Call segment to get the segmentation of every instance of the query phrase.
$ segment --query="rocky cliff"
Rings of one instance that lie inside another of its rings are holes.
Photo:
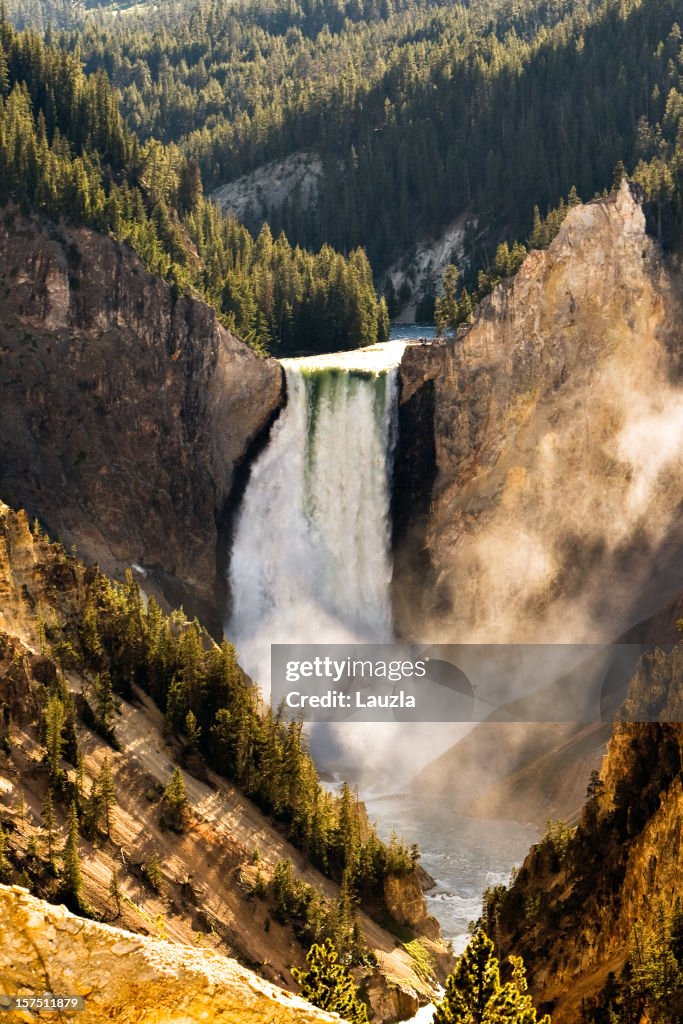
[[[174,604],[182,602],[218,629],[230,522],[240,490],[240,470],[283,402],[282,374],[275,360],[262,359],[224,329],[213,311],[202,302],[182,295],[147,272],[129,249],[89,230],[54,226],[6,209],[0,223],[0,496],[40,517],[52,533],[112,574],[135,561],[148,572],[147,584],[158,587]]]
[[[208,950],[176,945],[78,918],[62,907],[51,906],[18,887],[0,886],[0,912],[3,924],[0,934],[0,965],[1,1007],[6,1008],[7,996],[52,994],[82,996],[85,1010],[72,1016],[86,1024],[98,1024],[105,1019],[127,1024],[168,1024],[169,1020],[184,1024],[219,1021],[229,1024],[313,1024],[338,1021],[339,1017],[318,1010],[299,998],[273,986],[233,961]],[[12,1012],[9,1019],[28,1022],[38,1019],[32,1012]]]
[[[625,184],[616,195],[571,210],[548,251],[531,251],[515,278],[500,284],[483,304],[472,329],[443,344],[408,346],[400,368],[401,398],[395,498],[395,612],[399,632],[422,641],[436,637],[442,642],[608,643],[648,619],[648,640],[670,640],[671,615],[660,621],[655,613],[681,593],[683,474],[683,388],[681,384],[681,279],[646,233],[644,214]],[[577,814],[590,768],[600,763],[606,738],[603,726],[526,724],[481,725],[421,775],[417,787],[482,814],[505,814],[525,821]]]
[[[681,323],[680,283],[646,233],[644,216],[625,184],[615,196],[572,209],[548,250],[531,252],[516,277],[496,287],[468,332],[444,344],[408,346],[401,367],[401,415],[396,482],[396,615],[400,632],[422,640],[438,636],[440,641],[553,642],[610,641],[681,591],[677,557],[683,552],[679,510],[683,497],[679,442],[683,431],[683,390],[680,385]]]
[[[624,714],[647,721],[616,724],[599,778],[592,781],[578,828],[572,835],[549,835],[531,851],[511,888],[489,902],[488,923],[505,952],[521,952],[528,966],[534,996],[552,1010],[553,1024],[569,1024],[579,1019],[582,1000],[589,1007],[597,1007],[609,973],[614,972],[616,986],[624,985],[623,965],[638,958],[639,952],[658,927],[660,907],[672,912],[683,898],[683,846],[680,839],[683,814],[683,729],[681,722],[683,683],[683,655],[677,646],[668,655],[659,650],[644,656],[631,682]]]

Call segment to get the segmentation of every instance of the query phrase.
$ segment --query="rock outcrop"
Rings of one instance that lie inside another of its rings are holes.
[[[173,944],[76,917],[62,907],[56,907],[32,897],[24,888],[0,886],[0,987],[4,996],[52,994],[84,997],[85,1010],[74,1015],[83,1024],[98,1024],[106,1019],[122,1024],[209,1024],[316,1024],[339,1021],[338,1017],[316,1009],[303,1000],[272,985],[233,961],[211,951]],[[20,1011],[10,1014],[12,1020],[30,1022],[40,1018],[32,1013]]]
[[[483,304],[472,328],[443,344],[407,346],[400,370],[401,396],[395,496],[395,614],[399,633],[416,639],[458,643],[611,643],[642,620],[647,620],[680,594],[683,557],[683,463],[683,409],[680,277],[646,233],[644,214],[625,183],[615,195],[571,210],[548,250],[530,252],[516,277],[500,284]],[[476,812],[539,821],[577,813],[589,774],[604,753],[605,731],[568,722],[561,726],[515,720],[513,724],[481,724],[422,774],[416,788],[471,810],[474,796]]]
[[[431,939],[437,939],[439,935],[439,924],[435,918],[427,914],[426,906],[423,892],[417,872],[414,871],[405,876],[389,875],[384,880],[384,898],[386,906],[394,920],[400,925],[409,927],[416,933]]]
[[[362,997],[369,1007],[372,1019],[388,1023],[405,1021],[415,1016],[420,1006],[420,1001],[416,992],[407,983],[393,982],[377,970],[362,982],[361,989]]]
[[[683,390],[680,385],[681,324],[680,284],[645,231],[644,214],[625,185],[614,196],[572,209],[548,250],[530,252],[517,276],[494,289],[469,331],[443,344],[408,346],[401,367],[401,415],[395,499],[396,515],[395,608],[400,633],[422,640],[437,636],[441,642],[608,642],[680,592],[677,556],[683,554],[680,509],[683,497],[680,456],[683,427]]]
[[[61,228],[6,210],[0,222],[0,496],[40,517],[50,532],[113,575],[134,561],[148,571],[147,582],[218,629],[231,518],[241,485],[240,468],[258,443],[283,402],[282,373],[276,361],[260,358],[222,326],[213,310],[196,299],[183,296],[147,271],[128,248],[86,229]]]

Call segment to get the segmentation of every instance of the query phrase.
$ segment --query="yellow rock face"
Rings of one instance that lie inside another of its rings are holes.
[[[679,588],[669,569],[683,548],[678,507],[683,497],[680,438],[683,434],[683,387],[681,383],[681,280],[646,234],[644,215],[625,184],[616,196],[572,209],[548,250],[531,252],[516,277],[500,284],[482,304],[471,330],[442,345],[409,347],[401,366],[402,402],[409,420],[412,408],[421,409],[419,424],[432,425],[431,478],[422,482],[424,515],[420,532],[399,544],[394,580],[400,629],[409,636],[439,636],[440,642],[553,643],[607,642],[675,597]],[[415,576],[405,573],[412,543],[417,549]],[[424,463],[416,455],[408,468],[414,475]]]
[[[81,1024],[102,1024],[105,1020],[126,1024],[322,1024],[340,1020],[337,1016],[324,1013],[304,1001],[273,986],[231,960],[209,951],[174,945],[76,917],[63,907],[55,907],[33,897],[23,888],[0,886],[0,995],[26,994],[82,995],[85,999],[85,1010],[60,1017]],[[27,1022],[46,1018],[22,1011],[8,1014],[8,1022]]]

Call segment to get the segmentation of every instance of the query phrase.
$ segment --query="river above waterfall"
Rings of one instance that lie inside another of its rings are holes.
[[[433,340],[436,336],[436,327],[432,324],[392,324],[390,334],[391,340],[400,340],[404,341],[419,340]]]

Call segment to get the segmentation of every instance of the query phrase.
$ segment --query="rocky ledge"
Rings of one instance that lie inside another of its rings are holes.
[[[323,1024],[340,1020],[337,1016],[320,1011],[299,998],[273,986],[236,963],[209,950],[171,944],[76,917],[63,907],[55,907],[31,896],[24,888],[0,886],[0,912],[3,924],[0,933],[0,985],[3,996],[52,994],[79,996],[85,1000],[85,1012],[63,1015],[82,1024],[97,1024],[108,1019],[121,1024],[230,1024]],[[13,1021],[31,1022],[40,1019],[30,1012],[21,1011],[10,1014]]]

